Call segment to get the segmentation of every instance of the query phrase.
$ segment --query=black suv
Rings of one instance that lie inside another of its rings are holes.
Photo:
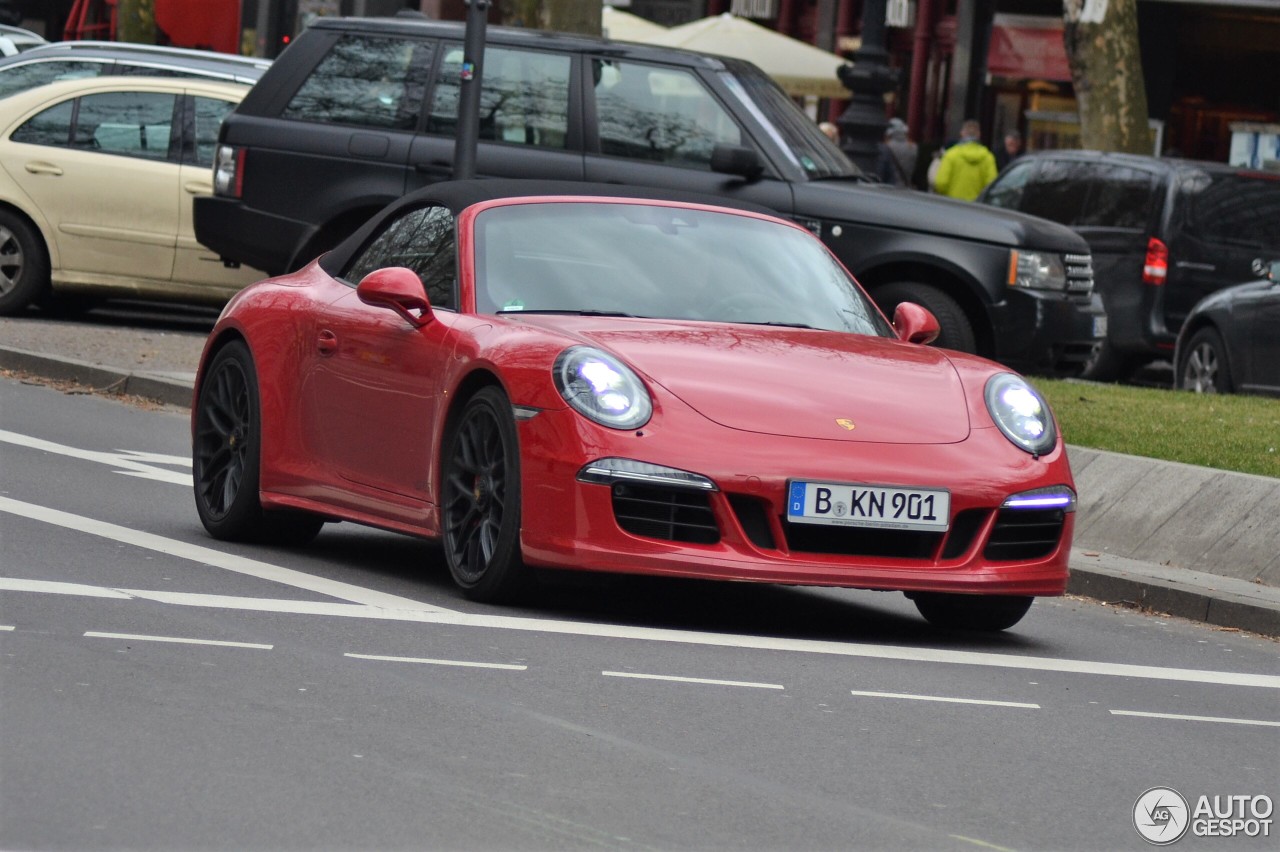
[[[1192,307],[1206,295],[1255,276],[1260,265],[1280,255],[1280,173],[1248,171],[1223,164],[1091,151],[1052,151],[1027,155],[1010,165],[978,200],[997,207],[1022,211],[1069,225],[1088,240],[1093,256],[1097,286],[1108,314],[1106,342],[1086,365],[1085,377],[1103,380],[1123,379],[1151,360],[1172,357],[1178,333]]]
[[[1093,290],[1088,246],[1068,228],[1036,218],[884,186],[864,177],[771,80],[751,63],[682,51],[532,30],[489,28],[484,61],[477,171],[480,176],[580,180],[695,191],[755,202],[808,226],[827,243],[890,315],[899,301],[918,301],[936,314],[944,330],[939,345],[979,353],[1029,369],[1050,369],[1085,358],[1102,334],[1103,318]],[[221,127],[213,197],[195,200],[197,239],[227,259],[279,273],[305,264],[350,233],[386,203],[417,187],[451,177],[463,50],[463,24],[410,19],[321,18],[295,40]]]

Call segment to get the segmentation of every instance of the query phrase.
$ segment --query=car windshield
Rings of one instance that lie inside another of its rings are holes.
[[[631,202],[543,202],[494,207],[478,215],[475,226],[477,306],[480,313],[558,312],[791,326],[892,337],[891,328],[826,248],[807,232],[791,226],[727,212]]]
[[[848,158],[786,94],[774,81],[756,69],[735,65],[733,71],[722,72],[722,78],[728,88],[756,118],[774,138],[774,142],[785,151],[810,179],[847,178],[859,178],[865,176]]]

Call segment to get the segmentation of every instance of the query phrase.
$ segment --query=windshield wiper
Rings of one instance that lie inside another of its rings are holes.
[[[813,330],[815,327],[804,323],[776,321],[754,321],[752,322],[745,322],[744,324],[768,326],[792,328]]]
[[[637,318],[647,318],[634,314],[617,311],[562,309],[548,309],[505,309],[497,311],[498,315],[531,314],[573,315],[580,316]]]

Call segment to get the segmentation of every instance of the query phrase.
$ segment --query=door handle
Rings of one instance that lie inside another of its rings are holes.
[[[324,330],[319,333],[317,341],[317,349],[322,356],[330,356],[336,353],[338,349],[338,342],[336,334],[328,330]]]
[[[33,174],[44,174],[48,175],[59,176],[63,174],[63,170],[54,164],[48,162],[38,161],[33,161],[25,164],[26,171]]]
[[[195,195],[211,195],[213,190],[212,182],[208,181],[195,180],[184,183],[183,188],[187,193]]]

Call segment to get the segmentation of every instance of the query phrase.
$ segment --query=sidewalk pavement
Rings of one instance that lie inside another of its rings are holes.
[[[1280,479],[1234,473],[1071,446],[1069,452],[1080,496],[1068,592],[1097,600],[1280,638]],[[153,333],[79,326],[67,331],[55,326],[32,327],[29,320],[0,320],[0,369],[86,386],[102,392],[133,395],[188,409],[203,335],[191,333]]]

